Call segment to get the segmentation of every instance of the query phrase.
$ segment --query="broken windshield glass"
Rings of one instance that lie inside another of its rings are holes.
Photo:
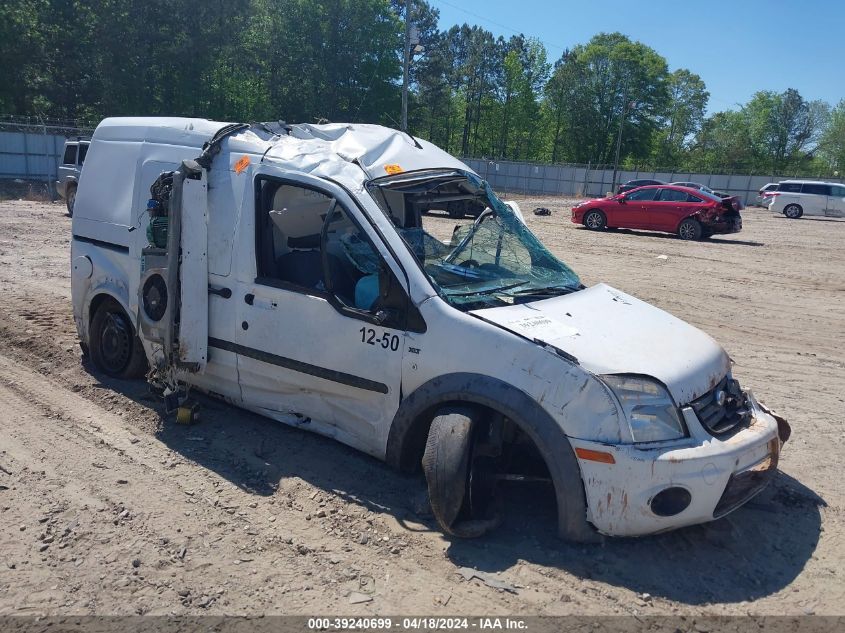
[[[462,173],[457,179],[455,170],[438,174],[427,173],[416,178],[411,174],[371,182],[370,191],[396,225],[399,233],[440,295],[452,305],[465,310],[523,302],[575,291],[582,287],[578,276],[550,252],[516,215],[511,208],[497,197],[486,182],[469,173]],[[439,196],[442,204],[460,202],[483,209],[471,226],[457,228],[449,244],[440,241],[424,229],[419,207],[431,208]]]

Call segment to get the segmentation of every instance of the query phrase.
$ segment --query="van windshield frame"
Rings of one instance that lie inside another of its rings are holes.
[[[366,183],[366,190],[393,224],[405,247],[441,298],[454,307],[463,311],[522,303],[569,293],[583,288],[578,275],[568,266],[552,254],[507,204],[494,193],[488,183],[471,172],[451,169],[400,173],[371,180]],[[476,208],[484,208],[472,225],[457,228],[449,243],[442,242],[424,230],[420,212],[408,212],[418,207],[415,201],[424,199],[428,201],[437,195],[452,202],[459,198]],[[402,195],[403,211],[391,209],[385,190]]]

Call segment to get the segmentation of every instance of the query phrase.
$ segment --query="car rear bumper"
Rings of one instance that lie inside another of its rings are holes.
[[[711,234],[724,234],[737,233],[742,230],[742,218],[737,216],[736,218],[730,218],[704,225],[706,231]]]

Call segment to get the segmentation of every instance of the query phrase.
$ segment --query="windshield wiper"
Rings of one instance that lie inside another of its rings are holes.
[[[454,297],[471,296],[475,295],[492,294],[513,288],[524,285],[525,281],[504,286],[467,292],[457,293],[447,292],[448,296]]]
[[[515,292],[508,293],[513,296],[529,296],[533,295],[548,296],[559,294],[567,294],[573,292],[579,289],[568,286],[545,286],[547,287],[529,288],[513,291]]]

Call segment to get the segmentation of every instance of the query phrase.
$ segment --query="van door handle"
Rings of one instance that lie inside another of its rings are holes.
[[[210,285],[208,287],[208,292],[226,299],[230,298],[232,295],[231,289],[225,287],[217,288]]]
[[[251,305],[255,308],[266,310],[274,310],[279,306],[275,300],[265,299],[260,297],[256,297],[250,305]]]
[[[244,296],[245,303],[256,308],[267,310],[275,310],[278,306],[277,302],[274,300],[257,297],[254,294],[250,293]]]

